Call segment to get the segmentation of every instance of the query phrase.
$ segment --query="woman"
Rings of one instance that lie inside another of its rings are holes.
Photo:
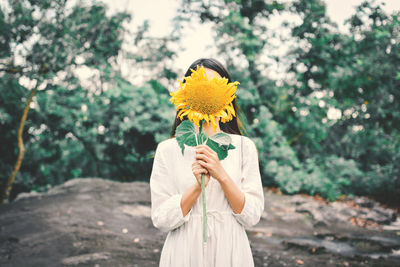
[[[235,149],[229,150],[227,157],[220,161],[216,153],[206,145],[199,145],[195,147],[186,146],[183,156],[175,136],[175,129],[182,121],[176,117],[173,127],[171,138],[160,142],[157,147],[150,179],[151,197],[151,216],[154,226],[164,232],[168,232],[160,257],[160,266],[239,266],[255,266],[248,238],[245,231],[245,227],[251,227],[258,223],[264,208],[264,197],[259,169],[258,154],[255,144],[250,138],[243,136],[239,128],[240,122],[236,116],[227,123],[217,122],[217,132],[226,132],[231,138]],[[231,82],[230,77],[223,65],[214,59],[199,59],[192,63],[184,77],[190,76],[190,69],[194,69],[198,66],[203,66],[206,70],[209,80],[215,75],[226,78]],[[205,174],[205,190],[207,209],[207,242],[206,251],[203,251],[202,237],[203,231],[203,218],[201,190],[201,173]],[[209,123],[203,123],[203,131],[210,136],[216,134]],[[236,114],[239,110],[235,98],[233,103]],[[197,133],[199,128],[194,124]],[[186,115],[183,120],[187,119]]]

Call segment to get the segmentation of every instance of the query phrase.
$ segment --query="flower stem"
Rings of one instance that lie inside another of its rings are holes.
[[[207,242],[207,235],[206,233],[207,229],[207,225],[206,206],[205,185],[205,182],[204,173],[202,173],[201,178],[201,185],[202,193],[201,191],[202,196],[203,216],[203,242]],[[202,132],[203,120],[200,120],[199,125],[199,131],[200,143],[203,143],[202,136]]]

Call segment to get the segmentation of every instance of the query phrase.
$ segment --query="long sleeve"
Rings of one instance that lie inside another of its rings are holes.
[[[168,166],[166,153],[168,153],[165,148],[166,142],[162,142],[157,145],[150,179],[151,201],[151,218],[154,226],[164,232],[168,232],[177,228],[189,220],[192,210],[192,208],[185,217],[183,215],[182,210],[180,205],[183,194],[178,193],[174,182],[170,166]]]
[[[255,144],[251,139],[243,137],[245,139],[243,143],[243,170],[242,181],[240,187],[245,196],[245,204],[240,214],[237,214],[232,211],[232,213],[239,223],[245,227],[249,227],[253,226],[258,223],[262,214],[264,210],[264,196],[259,166],[258,153]]]

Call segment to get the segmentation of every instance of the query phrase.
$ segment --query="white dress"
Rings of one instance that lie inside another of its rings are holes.
[[[243,136],[243,172],[241,176],[240,150],[241,146],[241,135],[229,134],[232,138],[233,145],[237,148],[228,151],[228,156],[221,163],[223,167],[240,188],[245,195],[245,204],[241,214],[235,214],[230,206],[218,181],[211,177],[206,189],[207,229],[207,244],[205,254],[206,262],[203,262],[203,219],[202,198],[201,194],[187,215],[183,216],[180,204],[183,193],[197,181],[192,171],[192,164],[195,159],[195,147],[185,146],[184,156],[175,138],[170,138],[159,143],[156,150],[150,179],[151,197],[151,218],[154,226],[160,230],[168,233],[161,252],[159,267],[198,267],[202,266],[229,267],[250,267],[255,265],[245,227],[251,227],[258,223],[264,210],[264,196],[259,167],[258,154],[255,144],[250,138]]]

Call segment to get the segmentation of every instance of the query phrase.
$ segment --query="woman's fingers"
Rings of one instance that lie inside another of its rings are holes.
[[[207,169],[210,168],[210,164],[204,161],[200,160],[199,162],[201,166]]]
[[[206,145],[198,145],[196,148],[196,154],[204,154],[211,158],[217,158],[218,156],[218,154],[208,146]]]
[[[204,169],[197,169],[193,170],[193,173],[196,174],[202,174],[202,173],[206,174],[209,172],[207,170],[203,168]]]
[[[207,171],[203,166],[202,168],[202,164],[201,166],[200,161],[195,161],[192,165],[192,170],[198,169],[202,169],[206,171]]]
[[[192,166],[192,171],[196,173],[196,174],[199,173],[199,174],[203,173],[207,174],[208,172],[208,170],[206,168],[202,167],[200,163],[197,161],[193,163]]]
[[[204,154],[203,156],[199,156],[199,160],[198,158],[193,165],[196,164],[197,167],[198,165],[198,167],[207,169],[207,171],[208,171],[207,167],[209,166],[206,158],[204,158]],[[193,170],[193,167],[192,168]]]
[[[200,161],[201,160],[205,162],[209,162],[210,161],[209,157],[204,154],[196,154],[196,155],[195,159]]]

